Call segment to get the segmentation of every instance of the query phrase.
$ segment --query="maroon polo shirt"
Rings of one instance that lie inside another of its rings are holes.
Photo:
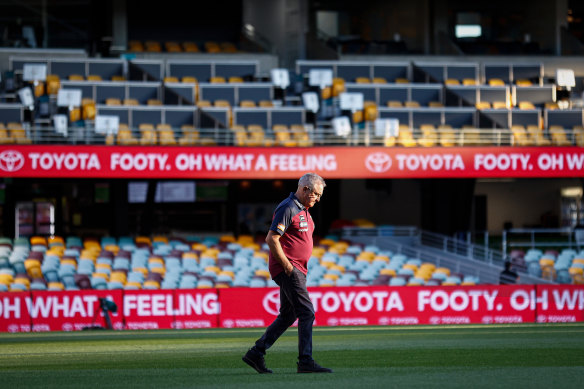
[[[279,241],[286,256],[293,266],[306,275],[307,273],[307,264],[312,254],[313,242],[314,223],[310,214],[307,208],[303,206],[292,192],[290,196],[280,203],[277,207],[274,213],[270,229],[281,236]],[[269,268],[272,279],[284,270],[280,263],[276,260],[270,251],[269,260]]]

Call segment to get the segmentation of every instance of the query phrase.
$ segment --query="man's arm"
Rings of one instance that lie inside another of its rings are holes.
[[[289,275],[292,273],[294,267],[287,258],[283,251],[283,250],[279,241],[281,236],[270,229],[265,240],[269,247],[273,257],[282,265],[286,274]]]

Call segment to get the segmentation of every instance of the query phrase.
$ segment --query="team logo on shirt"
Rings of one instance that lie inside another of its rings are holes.
[[[300,214],[302,215],[299,215],[299,231],[302,232],[307,232],[308,230],[308,224],[304,215]]]
[[[285,231],[285,227],[284,224],[281,223],[277,225],[277,229],[283,232]]]

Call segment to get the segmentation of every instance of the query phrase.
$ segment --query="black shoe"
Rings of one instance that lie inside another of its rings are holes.
[[[263,356],[257,354],[250,349],[242,358],[243,361],[250,366],[255,369],[258,373],[263,374],[267,374],[272,373],[272,370],[268,369],[265,364],[265,360],[264,360]]]
[[[297,362],[298,367],[297,369],[297,373],[333,373],[332,369],[320,366],[316,361],[312,360],[311,360],[307,362]]]

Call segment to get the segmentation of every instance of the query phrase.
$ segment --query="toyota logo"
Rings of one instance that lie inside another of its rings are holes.
[[[368,155],[365,160],[365,164],[368,170],[375,173],[382,173],[390,169],[391,165],[392,165],[392,161],[391,157],[387,154],[383,152],[376,152]]]
[[[7,172],[13,172],[17,171],[23,167],[24,163],[24,157],[20,152],[12,150],[7,150],[0,153],[0,169]]]
[[[279,288],[270,292],[264,296],[262,304],[265,311],[271,314],[276,316],[279,314],[280,304],[280,293]]]

